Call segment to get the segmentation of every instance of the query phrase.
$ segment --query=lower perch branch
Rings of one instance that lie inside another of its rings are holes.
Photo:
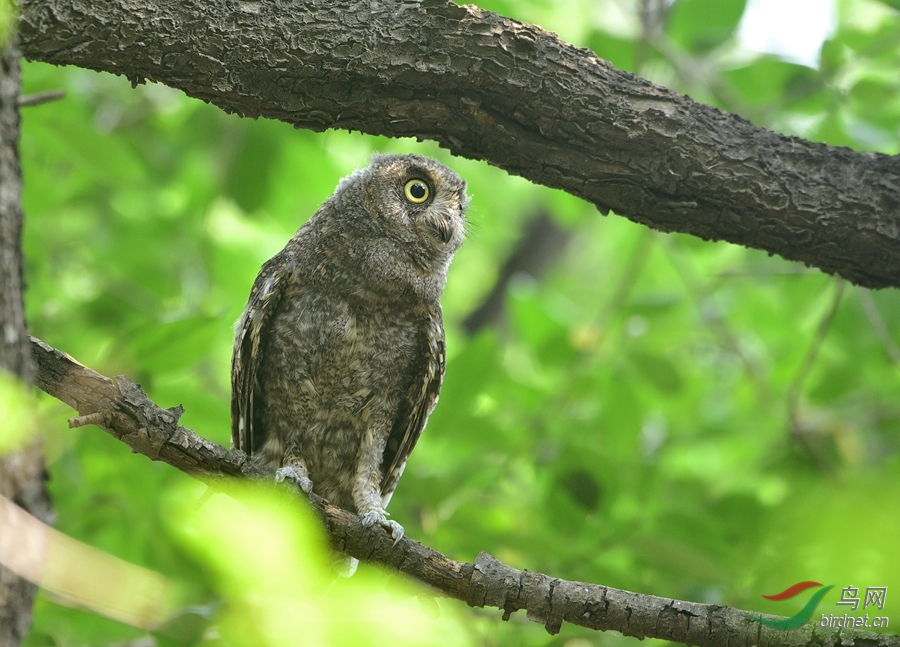
[[[395,547],[389,534],[377,526],[364,528],[355,515],[334,506],[313,493],[308,498],[321,517],[333,547],[355,558],[385,566],[417,579],[443,595],[464,601],[471,606],[501,608],[505,620],[515,611],[525,609],[528,619],[543,624],[552,635],[559,631],[563,621],[597,630],[612,630],[638,638],[651,637],[706,647],[730,645],[774,645],[900,647],[900,637],[861,631],[821,628],[812,622],[790,631],[771,629],[752,620],[743,612],[730,606],[693,603],[625,591],[599,585],[564,580],[509,567],[483,551],[473,564],[455,561],[405,536]],[[135,452],[166,463],[215,487],[225,477],[272,478],[274,471],[251,464],[243,452],[224,449],[178,424],[183,408],[162,409],[153,403],[139,386],[126,377],[107,378],[39,340],[31,338],[32,353],[37,370],[36,383],[43,391],[73,407],[80,415],[69,422],[73,427],[94,423],[129,446]]]

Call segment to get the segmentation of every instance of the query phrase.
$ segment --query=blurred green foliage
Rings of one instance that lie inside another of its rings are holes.
[[[471,234],[454,262],[444,300],[449,356],[444,393],[390,507],[409,535],[457,559],[472,561],[482,549],[519,568],[665,596],[791,616],[806,599],[775,603],[760,598],[806,578],[835,585],[818,612],[844,613],[835,603],[843,587],[889,586],[884,614],[900,627],[900,521],[895,508],[900,496],[900,296],[895,289],[869,293],[761,252],[674,235],[658,235],[617,216],[601,218],[592,206],[479,163],[451,157],[435,146],[338,132],[312,134],[275,122],[242,120],[162,86],[131,87],[126,80],[83,70],[25,64],[25,93],[64,88],[66,99],[23,111],[28,318],[32,333],[107,375],[129,374],[162,406],[185,405],[183,423],[216,442],[228,444],[231,334],[256,273],[349,171],[366,164],[373,151],[413,151],[441,158],[469,181]],[[200,496],[189,479],[165,465],[148,461],[94,428],[66,429],[67,407],[45,396],[40,400],[58,528],[81,540],[179,580],[196,603],[227,599],[219,636],[208,633],[206,642],[236,644],[277,644],[321,630],[330,644],[364,644],[348,618],[388,608],[381,590],[396,579],[363,565],[359,582],[334,585],[345,602],[311,602],[300,574],[312,578],[311,529],[261,510],[229,508],[215,497],[199,511],[194,531],[176,520]],[[495,1],[483,6],[544,27],[624,68],[778,131],[861,150],[900,153],[900,16],[893,1],[840,0],[838,29],[824,45],[819,70],[741,50],[735,36],[744,0],[678,0],[643,27],[633,0]],[[571,243],[544,277],[517,276],[508,289],[505,321],[468,339],[459,322],[483,300],[528,219],[545,209],[572,234]],[[443,600],[439,633],[447,644],[608,645],[633,641],[565,626],[555,638],[517,613],[510,621]],[[28,645],[128,644],[142,632],[40,597]],[[283,570],[265,562],[263,537],[296,537],[296,554],[282,544]],[[405,642],[374,621],[370,643]],[[429,631],[416,624],[417,645]],[[403,607],[384,616],[404,620]]]
[[[258,487],[236,484],[225,494],[214,495],[198,510],[192,503],[203,495],[204,487],[196,484],[168,491],[165,504],[169,530],[213,575],[212,584],[221,601],[214,627],[223,644],[252,647],[296,644],[300,634],[304,645],[465,645],[468,641],[460,624],[450,616],[438,619],[430,612],[435,604],[430,594],[418,590],[397,578],[389,579],[370,569],[335,587],[324,537],[311,511],[288,494],[261,491]],[[184,633],[174,632],[174,637],[184,639]]]

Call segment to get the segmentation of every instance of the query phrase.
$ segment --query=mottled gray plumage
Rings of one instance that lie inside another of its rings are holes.
[[[382,523],[399,539],[403,527],[385,519],[385,510],[409,457],[436,403],[444,372],[444,335],[439,300],[452,256],[464,240],[465,184],[454,172],[433,160],[415,155],[376,155],[371,165],[341,180],[335,192],[275,257],[264,264],[253,286],[247,308],[238,323],[232,366],[232,443],[258,461],[278,469],[278,479],[289,478],[343,508],[361,515],[365,524]]]

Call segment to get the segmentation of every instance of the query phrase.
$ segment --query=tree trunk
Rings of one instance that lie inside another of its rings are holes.
[[[0,57],[0,329],[0,368],[15,375],[26,385],[31,385],[34,369],[24,315],[21,240],[23,215],[21,205],[21,171],[18,158],[20,70],[18,49],[14,42],[6,46]],[[44,486],[46,476],[42,451],[37,441],[22,449],[0,456],[0,493],[45,522],[50,520],[51,512],[49,498]],[[30,625],[36,587],[0,565],[0,647],[18,647]]]

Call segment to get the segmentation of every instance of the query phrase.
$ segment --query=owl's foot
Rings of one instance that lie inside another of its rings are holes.
[[[275,481],[279,483],[288,480],[292,482],[304,492],[309,495],[313,488],[313,482],[304,474],[300,473],[295,467],[289,465],[278,469],[275,474]]]
[[[364,527],[371,527],[377,523],[387,530],[391,535],[394,540],[394,547],[404,536],[404,530],[402,526],[395,521],[386,519],[384,514],[374,511],[363,514],[360,517],[361,522]]]

